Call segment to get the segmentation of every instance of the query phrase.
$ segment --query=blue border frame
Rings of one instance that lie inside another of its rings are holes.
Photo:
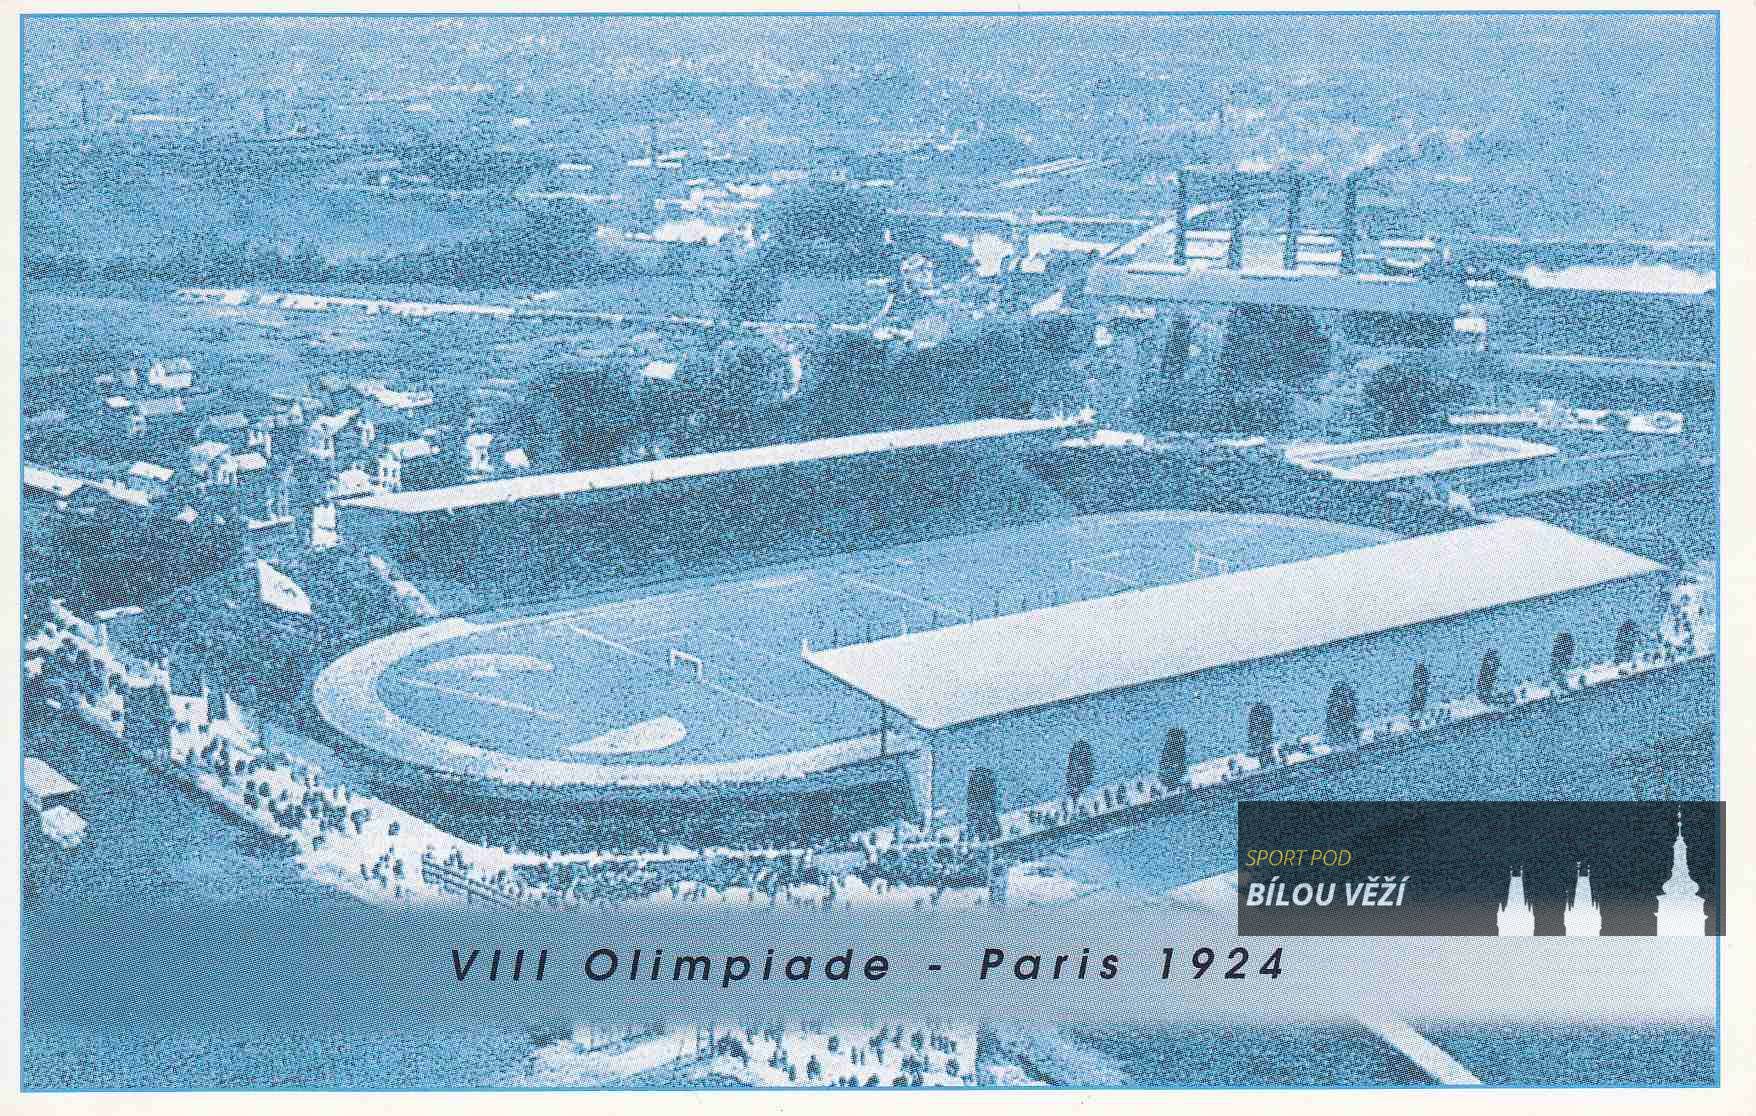
[[[1719,475],[1714,512],[1714,627],[1724,633],[1724,296],[1721,284],[1724,214],[1724,27],[1720,9],[1293,9],[1213,9],[1209,11],[1118,9],[1111,11],[1005,11],[1001,9],[963,9],[959,11],[900,12],[872,11],[628,12],[486,11],[407,12],[289,11],[195,12],[19,12],[19,174],[22,180],[25,135],[25,25],[31,21],[75,21],[79,19],[331,18],[343,19],[504,18],[598,19],[793,18],[954,18],[958,16],[1007,16],[1011,18],[1123,18],[1127,16],[1353,16],[1357,18],[1452,18],[1470,16],[1710,16],[1714,22],[1714,382],[1714,467]],[[1176,1091],[1309,1091],[1313,1093],[1358,1093],[1362,1091],[1471,1091],[1484,1088],[1513,1091],[1622,1090],[1716,1090],[1724,1085],[1723,938],[1714,940],[1714,1084],[1531,1084],[1463,1086],[1452,1084],[1248,1084],[1244,1086],[1209,1086],[1205,1084],[1159,1084],[1115,1086],[1061,1086],[1056,1093],[1125,1090]],[[90,1093],[94,1095],[145,1093],[348,1093],[712,1093],[718,1089],[695,1086],[480,1086],[476,1088],[324,1088],[320,1086],[215,1090],[211,1087],[86,1090],[70,1088],[27,1088],[22,1055],[18,1062],[20,1093]],[[1724,655],[1716,655],[1716,697],[1722,705],[1714,720],[1714,794],[1724,795]],[[22,806],[19,810],[19,991],[26,987],[23,945],[26,816]],[[18,449],[25,445],[25,335],[19,333]],[[739,1086],[740,1093],[831,1093],[836,1087],[821,1086]],[[19,260],[23,260],[25,201],[21,180],[18,200]],[[1036,1091],[1041,1086],[969,1085],[972,1091]],[[25,601],[25,567],[21,550],[18,579],[19,603]],[[19,994],[19,1053],[23,1054],[24,1003]],[[25,751],[21,734],[18,759],[19,785],[25,776]],[[18,319],[23,322],[25,283],[19,274]],[[25,699],[25,674],[19,669],[19,710]],[[952,1095],[967,1090],[937,1090]]]

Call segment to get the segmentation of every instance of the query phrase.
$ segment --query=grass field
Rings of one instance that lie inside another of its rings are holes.
[[[631,598],[601,599],[533,614],[483,617],[423,640],[385,663],[328,671],[331,693],[346,687],[361,715],[348,721],[380,725],[369,744],[396,752],[395,736],[382,731],[384,712],[427,737],[524,759],[612,765],[723,763],[792,752],[876,731],[878,709],[800,660],[801,649],[851,643],[1224,572],[1352,549],[1381,538],[1358,529],[1290,519],[1144,512],[1084,517],[753,571]]]

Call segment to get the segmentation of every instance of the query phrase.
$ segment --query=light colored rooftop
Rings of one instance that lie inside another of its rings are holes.
[[[1004,616],[804,655],[807,661],[929,731],[1318,646],[1649,573],[1662,568],[1653,562],[1534,519],[1508,519],[1334,554]]]
[[[887,451],[947,445],[1085,425],[1092,421],[1088,412],[1072,416],[1041,419],[992,418],[932,427],[865,434],[677,457],[573,472],[525,475],[436,489],[381,494],[346,501],[345,506],[411,514],[455,510],[507,502],[623,488],[675,480]]]
[[[23,779],[25,788],[40,801],[76,792],[78,787],[51,766],[38,758],[28,756],[23,759]]]
[[[26,464],[23,468],[24,483],[30,487],[63,498],[71,495],[86,484],[84,480],[67,476],[39,467]]]
[[[1382,482],[1554,455],[1559,451],[1553,445],[1488,434],[1420,433],[1342,444],[1308,444],[1289,447],[1285,454],[1287,461],[1309,471],[1322,472],[1343,481]]]

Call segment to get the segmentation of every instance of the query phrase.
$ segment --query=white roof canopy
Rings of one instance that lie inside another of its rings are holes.
[[[1171,678],[1649,573],[1662,566],[1541,521],[1509,519],[1298,561],[1104,597],[806,654],[807,661],[929,731]]]

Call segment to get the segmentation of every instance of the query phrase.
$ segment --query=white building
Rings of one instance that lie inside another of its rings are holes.
[[[225,457],[230,451],[230,446],[224,442],[209,439],[193,446],[190,451],[191,468],[200,475],[205,477],[215,462]]]
[[[465,443],[469,458],[469,472],[474,475],[485,475],[492,472],[494,467],[490,459],[490,447],[494,436],[487,432],[476,432],[467,437]]]
[[[341,539],[337,526],[336,506],[331,503],[316,505],[312,510],[312,520],[310,536],[310,546],[314,549],[326,549],[339,544]]]
[[[251,452],[238,455],[229,454],[219,461],[216,471],[216,481],[221,484],[237,484],[242,477],[266,470],[269,462],[261,453]]]
[[[192,388],[193,378],[193,370],[191,362],[186,358],[175,358],[168,361],[155,361],[148,370],[147,379],[150,384],[168,390],[186,390]]]

